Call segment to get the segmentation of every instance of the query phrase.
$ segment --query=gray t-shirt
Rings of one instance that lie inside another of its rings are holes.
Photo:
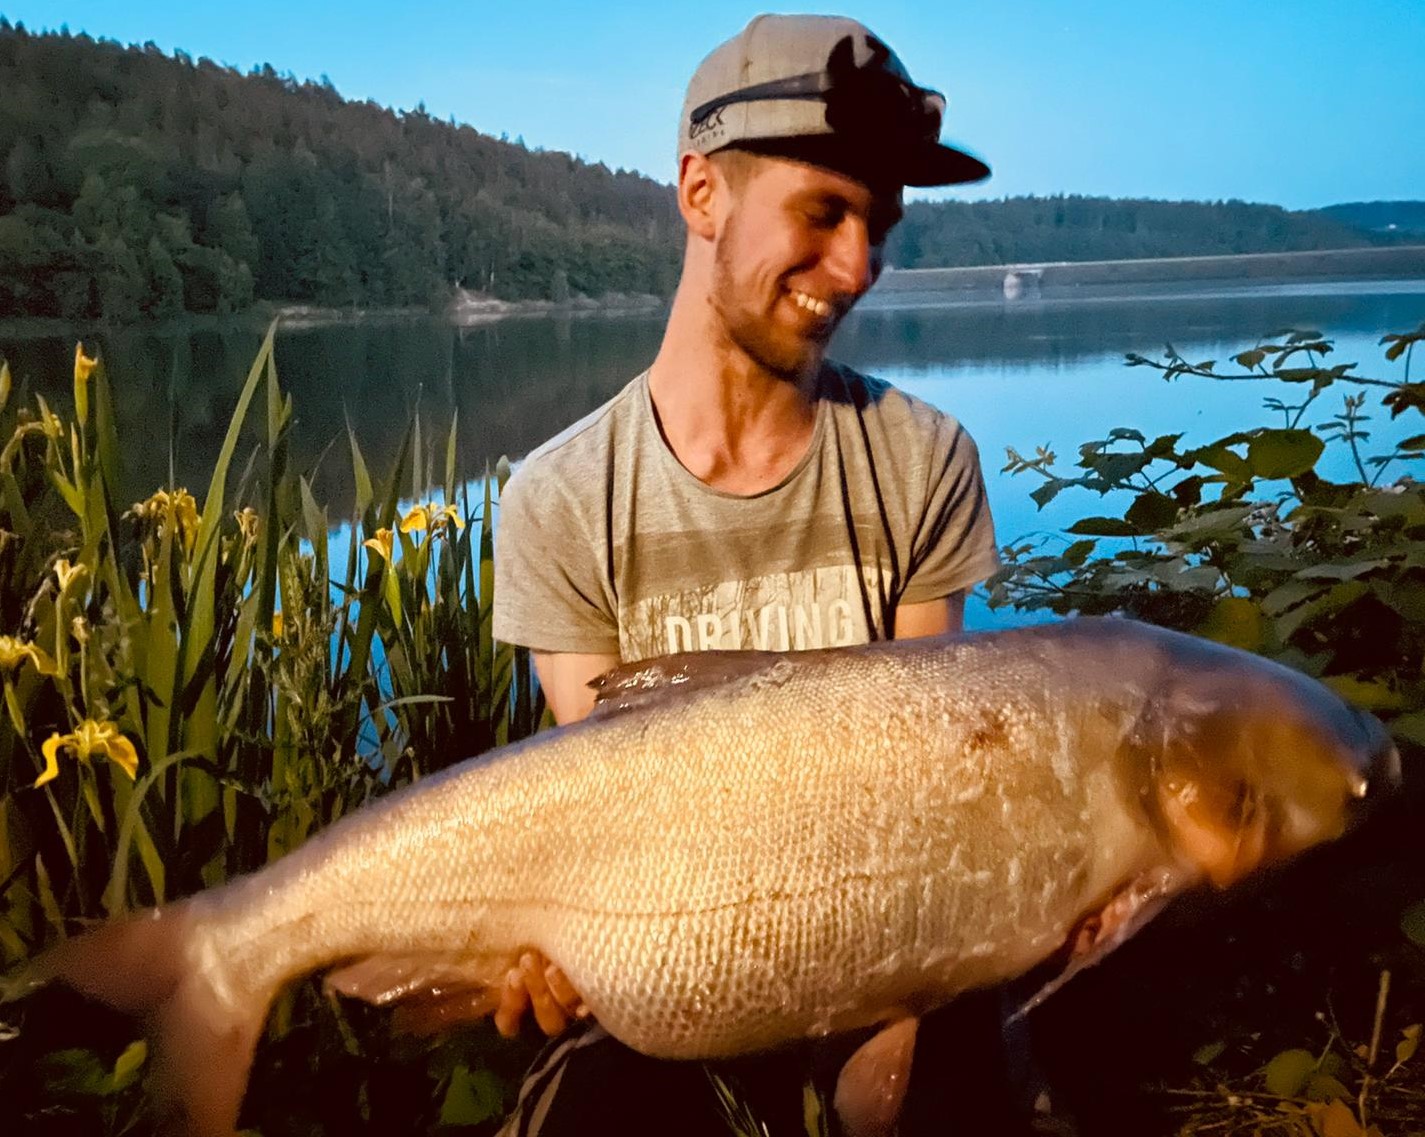
[[[618,654],[625,663],[679,651],[718,649],[796,650],[862,643],[892,635],[895,606],[938,599],[980,582],[999,566],[976,446],[957,420],[886,384],[830,362],[823,367],[813,440],[804,458],[778,486],[752,496],[735,496],[707,486],[682,467],[661,436],[644,373],[619,395],[531,453],[506,485],[500,504],[493,631],[496,639],[544,651]]]

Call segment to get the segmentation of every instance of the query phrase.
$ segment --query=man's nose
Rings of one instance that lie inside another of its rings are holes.
[[[840,294],[857,299],[874,284],[879,275],[881,259],[881,249],[871,244],[866,224],[859,218],[848,216],[836,230],[825,259],[834,284]]]

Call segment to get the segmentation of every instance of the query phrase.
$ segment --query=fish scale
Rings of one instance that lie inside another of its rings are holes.
[[[434,778],[339,828],[271,871],[308,887],[268,880],[269,905],[216,895],[249,949],[255,991],[344,957],[407,951],[469,959],[471,980],[489,982],[489,960],[505,962],[532,945],[560,964],[603,1025],[631,1045],[667,1057],[723,1056],[873,1019],[906,999],[934,1002],[1024,966],[1007,943],[1061,941],[1080,910],[1156,849],[1141,825],[1108,841],[1123,810],[1107,768],[1113,753],[1081,754],[1070,780],[1026,743],[1026,723],[1065,694],[983,657],[1004,651],[993,638],[927,648],[901,645],[855,655],[821,654],[790,664],[776,678],[758,675],[598,720]],[[1014,904],[1007,866],[1017,853],[1037,867],[1044,890],[1030,904]],[[302,942],[285,942],[284,912],[329,909]],[[994,698],[1001,745],[973,745],[987,697]],[[1094,835],[1103,856],[1095,863],[1086,851]],[[242,954],[220,946],[214,955],[234,962]],[[278,931],[266,936],[248,930],[267,921]],[[225,920],[213,919],[210,933],[221,941]]]
[[[608,1032],[635,1048],[668,1059],[729,1056],[929,1009],[967,989],[1008,980],[1056,954],[1096,911],[1128,915],[1091,942],[1090,960],[1118,943],[1167,896],[1204,878],[1221,884],[1343,832],[1372,775],[1398,778],[1398,757],[1380,725],[1305,676],[1244,653],[1125,620],[1080,620],[1007,632],[783,655],[732,652],[638,665],[609,680],[593,717],[433,775],[356,813],[257,875],[62,946],[46,965],[52,974],[124,1008],[167,1000],[178,1009],[153,1015],[162,1092],[204,1133],[229,1130],[263,1014],[283,982],[325,967],[370,968],[349,988],[377,1001],[469,987],[495,989],[521,952],[536,948],[560,966]],[[123,989],[122,967],[96,967],[125,953],[166,963],[142,997]],[[211,1102],[183,1101],[215,1069],[230,1070]]]

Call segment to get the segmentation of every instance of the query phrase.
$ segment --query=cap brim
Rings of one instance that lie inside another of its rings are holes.
[[[846,137],[828,134],[738,141],[728,147],[805,162],[834,170],[870,184],[892,184],[919,187],[941,186],[977,182],[990,176],[990,168],[981,160],[967,152],[938,143],[923,143],[911,149],[898,148],[892,151],[874,142],[859,145],[848,142]]]
[[[937,143],[907,158],[904,185],[920,187],[939,186],[979,182],[988,178],[992,172],[987,164],[968,152]]]

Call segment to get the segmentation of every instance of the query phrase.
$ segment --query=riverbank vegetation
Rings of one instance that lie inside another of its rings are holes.
[[[1283,330],[1225,360],[1191,361],[1168,346],[1159,358],[1129,355],[1126,363],[1172,382],[1274,382],[1260,424],[1190,447],[1179,433],[1150,438],[1126,425],[1080,445],[1068,466],[1053,452],[1009,453],[1005,470],[1032,480],[1031,495],[1040,506],[1067,492],[1102,504],[1069,526],[1061,539],[1011,546],[1005,568],[989,582],[991,604],[1024,612],[1127,615],[1250,650],[1308,673],[1385,721],[1402,752],[1407,785],[1400,800],[1345,849],[1331,850],[1266,894],[1238,904],[1221,925],[1161,923],[1125,952],[1110,990],[1099,975],[1045,1009],[1041,1029],[1059,1040],[1060,1081],[1093,1131],[1150,1131],[1142,1095],[1111,1107],[1140,1111],[1135,1126],[1104,1130],[1105,1069],[1173,1087],[1158,1098],[1182,1133],[1389,1134],[1425,1131],[1425,1057],[1416,1057],[1425,1013],[1425,863],[1417,824],[1425,790],[1425,487],[1418,475],[1425,455],[1425,386],[1418,371],[1424,324],[1411,332],[1384,336],[1382,368],[1333,360],[1333,343],[1316,330]],[[1394,446],[1372,441],[1386,421],[1411,423]],[[1349,458],[1345,477],[1324,475],[1337,455]]]
[[[347,540],[332,540],[333,521],[285,455],[291,403],[278,389],[270,332],[250,372],[205,496],[172,485],[135,504],[114,499],[121,439],[114,428],[113,396],[101,362],[76,352],[73,421],[62,421],[40,398],[30,404],[0,375],[0,677],[5,721],[0,730],[0,961],[11,970],[47,943],[104,916],[182,896],[268,863],[378,793],[535,730],[544,712],[526,653],[491,640],[493,502],[506,470],[493,471],[475,499],[455,486],[454,432],[431,443],[413,423],[388,474],[373,478],[354,439],[348,452],[358,492]],[[282,1002],[262,1057],[277,1093],[253,1107],[284,1119],[271,1133],[342,1132],[348,1114],[377,1133],[498,1112],[527,1052],[505,1046],[488,1063],[467,1058],[490,1044],[480,1037],[440,1050],[370,1031],[360,1009],[343,1013],[306,988]],[[35,1013],[6,1007],[0,1039],[0,1110],[28,1133],[121,1132],[133,1115],[133,1082],[144,1054],[119,1024],[71,1037],[53,1006]],[[344,1068],[325,1096],[306,1094],[303,1079],[318,1054]],[[248,416],[266,424],[253,456],[236,454],[240,430]]]
[[[354,441],[341,447],[358,490],[347,537],[333,538],[331,518],[286,452],[292,405],[277,383],[270,333],[255,360],[205,495],[166,485],[138,503],[115,499],[117,459],[131,441],[114,428],[114,393],[101,362],[76,352],[72,420],[0,379],[0,955],[10,973],[55,939],[115,913],[179,897],[269,862],[371,797],[473,753],[534,732],[544,715],[526,654],[491,641],[493,523],[503,466],[474,495],[455,484],[454,430],[435,440],[413,422],[388,470],[372,471]],[[1413,417],[1425,411],[1425,383],[1409,371],[1425,332],[1386,336],[1384,371],[1332,362],[1330,341],[1313,331],[1284,332],[1223,361],[1130,357],[1130,364],[1176,382],[1285,380],[1301,397],[1269,402],[1267,420],[1196,448],[1119,427],[1081,447],[1070,470],[1049,452],[1009,456],[1037,501],[1085,491],[1104,503],[1057,540],[1013,546],[991,588],[992,602],[1032,612],[1121,612],[1255,650],[1307,671],[1386,720],[1405,754],[1413,808],[1419,809],[1425,701],[1425,486],[1411,475],[1425,452],[1425,432],[1380,451],[1370,445],[1372,416]],[[1408,813],[1398,812],[1258,893],[1190,914],[1176,909],[1034,1013],[1033,1028],[1056,1108],[1078,1118],[1082,1133],[1272,1133],[1302,1137],[1425,1129],[1425,1055],[1416,1054],[1425,1013],[1425,861]],[[394,1035],[383,1012],[329,1000],[310,982],[289,993],[273,1011],[243,1118],[260,1134],[489,1132],[509,1105],[531,1048],[502,1043],[484,1026],[439,1044]],[[145,1055],[130,1026],[56,990],[0,1007],[0,1109],[27,1134],[133,1133]],[[970,1118],[982,1089],[946,1073],[946,1109]],[[1330,481],[1318,472],[1331,449],[1349,453],[1355,477]],[[257,424],[253,453],[239,453],[245,419]]]
[[[119,322],[241,310],[257,301],[342,308],[445,307],[460,288],[477,297],[563,302],[612,294],[670,296],[676,280],[683,232],[671,187],[647,177],[481,134],[467,125],[344,99],[328,81],[299,81],[266,65],[247,75],[204,58],[61,33],[32,34],[0,17],[0,69],[6,85],[0,104],[0,316]],[[888,248],[888,263],[901,268],[1301,250],[1392,243],[1407,234],[1373,229],[1390,211],[1335,216],[1239,202],[1187,203],[1055,197],[979,202],[912,203]]]

